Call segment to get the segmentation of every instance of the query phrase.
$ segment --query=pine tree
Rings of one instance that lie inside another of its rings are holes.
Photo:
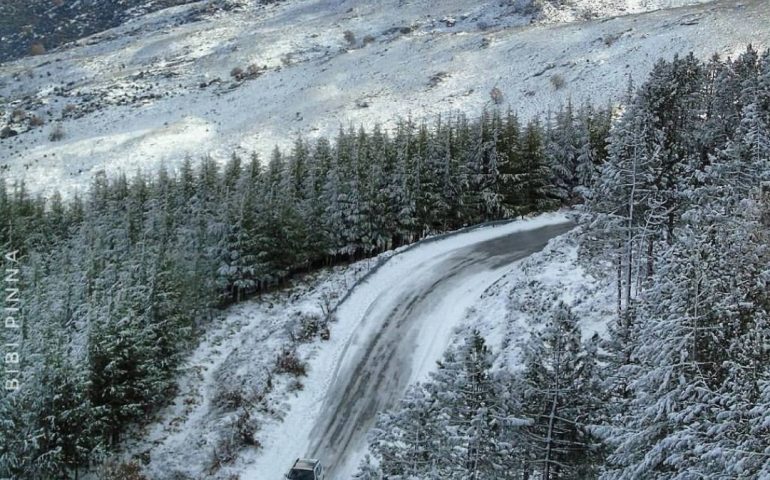
[[[502,207],[506,215],[516,214],[521,199],[519,195],[519,185],[517,184],[516,173],[521,167],[522,160],[521,155],[521,127],[518,118],[513,112],[509,110],[506,115],[501,131],[498,143],[500,191]]]
[[[400,121],[392,136],[379,128],[341,129],[333,143],[323,137],[312,145],[299,138],[290,152],[275,151],[264,169],[255,155],[247,162],[235,154],[223,165],[206,156],[196,165],[186,158],[176,172],[161,167],[157,172],[109,178],[105,172],[97,173],[83,198],[31,196],[23,181],[0,181],[0,242],[13,241],[29,259],[23,270],[29,315],[57,328],[49,331],[33,321],[25,333],[34,347],[30,368],[49,384],[69,393],[67,398],[58,398],[46,384],[30,383],[29,395],[0,398],[3,426],[12,426],[17,433],[0,432],[0,473],[15,477],[34,470],[39,478],[75,475],[104,450],[120,445],[127,429],[168,400],[177,366],[195,340],[200,326],[214,317],[213,309],[282,283],[298,271],[355,259],[469,224],[537,211],[559,203],[548,187],[553,161],[545,149],[545,128],[534,122],[523,134],[515,115],[489,111],[473,119],[459,113],[431,125]],[[457,350],[442,369],[444,386],[459,389],[450,408],[439,410],[436,397],[445,393],[424,386],[422,407],[393,422],[421,422],[426,435],[418,439],[410,431],[402,433],[416,452],[421,443],[453,461],[446,467],[432,450],[421,455],[432,459],[414,467],[413,478],[513,478],[522,465],[520,399],[501,386],[504,382],[490,373],[490,356],[478,337]],[[47,338],[63,339],[63,345],[51,345]],[[766,124],[763,107],[757,112]]]
[[[523,215],[549,209],[555,205],[555,196],[550,187],[551,171],[547,163],[547,159],[544,149],[543,131],[538,119],[530,122],[524,130],[521,145],[521,163],[514,177],[519,191],[519,213]]]
[[[532,425],[527,428],[528,468],[532,473],[539,472],[542,479],[585,478],[594,475],[596,441],[590,433],[588,427],[592,422],[593,411],[592,398],[598,393],[593,390],[594,361],[583,344],[577,318],[565,304],[555,306],[552,316],[539,336],[529,342],[525,356],[525,371],[523,375],[523,396],[524,416],[534,419]]]
[[[411,154],[411,148],[414,125],[410,122],[398,122],[394,141],[394,152],[395,156],[392,186],[388,194],[390,207],[395,213],[397,221],[394,245],[400,245],[411,242],[416,238],[419,229],[416,208],[418,192]]]
[[[444,432],[446,445],[442,449],[446,465],[438,465],[438,472],[451,478],[481,479],[491,477],[504,478],[511,469],[511,462],[518,460],[508,456],[508,452],[502,443],[510,440],[510,428],[516,428],[520,424],[510,419],[511,414],[505,410],[506,405],[501,401],[500,384],[491,376],[491,355],[479,333],[474,331],[457,351],[448,352],[431,378],[430,391],[437,404],[440,431]]]
[[[436,446],[442,439],[435,420],[436,407],[423,386],[418,385],[409,389],[400,402],[397,410],[381,414],[372,436],[371,450],[380,460],[380,468],[384,476],[389,477],[398,475],[404,478],[419,477],[432,469],[439,459],[436,455]]]
[[[389,137],[381,130],[379,125],[375,125],[373,132],[367,144],[367,161],[369,165],[365,185],[366,185],[365,196],[368,203],[369,219],[371,226],[372,247],[378,252],[392,247],[393,235],[396,229],[397,219],[394,211],[390,208],[388,188],[391,188],[394,176],[393,153]]]
[[[578,185],[577,168],[581,146],[579,136],[576,127],[576,121],[573,107],[571,101],[555,115],[555,124],[550,125],[550,134],[546,140],[546,149],[552,175],[551,183],[555,194],[562,202],[570,202],[573,189]]]
[[[653,277],[640,306],[639,323],[633,335],[632,354],[639,362],[627,376],[635,379],[630,385],[634,396],[625,412],[615,423],[623,433],[613,439],[617,446],[610,460],[615,467],[609,470],[606,478],[636,478],[653,474],[661,478],[676,478],[677,472],[697,472],[708,477],[730,476],[727,471],[740,463],[746,468],[746,462],[733,452],[740,452],[738,438],[748,438],[750,429],[743,420],[757,400],[766,355],[759,339],[767,333],[767,293],[756,287],[756,280],[770,263],[755,220],[757,213],[747,215],[736,210],[747,208],[745,201],[741,207],[722,191],[720,197],[702,198],[698,209],[688,214],[689,223],[681,227],[667,260]],[[744,263],[737,258],[751,259]]]
[[[578,113],[576,132],[577,154],[575,170],[575,178],[576,184],[573,188],[573,194],[588,201],[592,200],[591,195],[595,187],[595,183],[599,177],[601,165],[606,161],[608,155],[607,140],[610,133],[611,118],[610,109],[606,111],[595,111],[590,104],[585,104]]]
[[[418,210],[418,216],[425,230],[433,232],[445,229],[445,222],[450,216],[451,207],[447,196],[452,190],[450,178],[452,161],[450,155],[448,139],[451,126],[446,124],[439,118],[427,143],[425,157],[421,162],[420,177],[420,197],[417,202]],[[422,126],[423,132],[426,127]]]
[[[87,388],[85,375],[77,369],[61,350],[64,346],[60,344],[56,347],[59,351],[48,352],[44,366],[33,388],[34,398],[29,400],[37,404],[33,435],[35,447],[34,459],[26,474],[42,478],[78,476],[78,471],[95,457],[99,443],[97,421],[93,415],[94,411],[86,395]]]
[[[366,454],[357,472],[353,477],[356,480],[382,480],[382,474],[379,468],[372,463],[371,456],[368,454]]]

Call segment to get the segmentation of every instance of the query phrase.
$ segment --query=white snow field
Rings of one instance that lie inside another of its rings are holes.
[[[541,114],[569,101],[615,101],[625,91],[629,74],[640,82],[658,58],[693,51],[697,56],[732,55],[750,43],[762,48],[770,44],[770,4],[764,0],[685,1],[681,0],[577,0],[557,9],[548,1],[544,12],[534,16],[523,14],[527,1],[391,0],[368,2],[349,0],[291,0],[261,7],[256,0],[242,0],[242,10],[209,16],[194,22],[183,21],[195,4],[161,11],[86,39],[73,48],[0,65],[0,105],[5,113],[0,124],[15,129],[20,134],[0,141],[0,175],[26,181],[29,190],[46,193],[58,188],[69,194],[89,183],[94,173],[104,170],[112,175],[165,166],[172,169],[187,156],[198,158],[207,154],[222,161],[233,152],[266,154],[276,145],[286,146],[297,135],[334,134],[341,125],[381,122],[387,126],[397,117],[431,118],[440,113],[459,110],[474,114],[490,102],[490,90],[496,85],[505,96],[504,103],[524,117]],[[45,124],[27,129],[26,122],[11,118],[13,110],[36,116]],[[64,139],[50,142],[49,135],[60,123]],[[237,67],[245,72],[236,80],[231,74]]]

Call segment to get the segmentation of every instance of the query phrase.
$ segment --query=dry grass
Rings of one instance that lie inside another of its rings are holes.
[[[36,56],[38,55],[42,55],[46,53],[46,49],[44,45],[43,44],[38,42],[31,45],[29,51],[30,55]]]

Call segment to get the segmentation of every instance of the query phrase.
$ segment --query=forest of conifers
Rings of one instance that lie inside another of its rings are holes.
[[[391,134],[379,129],[341,130],[334,140],[297,141],[290,152],[275,151],[264,168],[256,155],[245,161],[234,155],[221,169],[214,160],[185,161],[178,172],[139,173],[131,178],[97,175],[85,197],[64,200],[55,194],[49,201],[26,194],[23,184],[0,184],[0,243],[19,249],[23,260],[23,312],[27,327],[23,369],[31,379],[18,394],[3,398],[2,417],[0,472],[15,475],[32,472],[32,478],[66,475],[89,463],[117,445],[126,426],[141,419],[169,399],[175,367],[215,308],[278,285],[295,272],[372,255],[436,233],[484,221],[541,211],[568,201],[577,182],[576,165],[550,165],[550,161],[577,162],[588,176],[605,154],[609,119],[607,111],[596,112],[586,107],[576,114],[569,107],[545,126],[534,120],[522,128],[514,115],[487,111],[474,121],[457,114],[430,125],[401,121]],[[564,158],[554,156],[560,151],[571,152]]]
[[[582,266],[617,285],[617,316],[609,321],[608,338],[581,339],[580,320],[567,305],[530,305],[528,311],[548,311],[540,321],[545,327],[523,347],[521,369],[494,369],[492,353],[477,332],[448,352],[429,382],[413,387],[398,408],[381,416],[370,444],[371,455],[360,467],[358,479],[663,479],[770,478],[770,183],[770,54],[749,49],[735,60],[701,62],[691,56],[658,62],[646,82],[629,99],[621,116],[613,121],[606,160],[583,190],[585,218],[577,232]]]
[[[177,171],[140,172],[130,178],[97,174],[84,197],[46,199],[28,194],[22,183],[0,181],[0,244],[20,252],[24,326],[24,388],[0,397],[0,475],[15,478],[73,478],[117,449],[126,430],[168,402],[174,391],[174,369],[222,307],[280,285],[296,273],[366,257],[434,234],[485,221],[535,213],[565,205],[583,204],[590,220],[581,226],[582,260],[596,273],[617,279],[619,312],[606,339],[583,343],[568,306],[557,306],[541,339],[533,343],[523,375],[492,374],[482,337],[472,337],[464,348],[449,353],[430,384],[416,386],[397,411],[384,415],[371,444],[376,461],[363,464],[360,478],[593,478],[689,478],[770,473],[767,455],[770,397],[768,374],[767,220],[759,189],[770,171],[770,56],[749,50],[736,60],[702,62],[691,56],[658,63],[641,88],[631,88],[621,110],[567,106],[551,115],[522,123],[511,112],[484,111],[474,120],[456,113],[427,124],[399,121],[395,128],[341,129],[335,139],[296,140],[291,151],[275,151],[268,161],[234,156],[221,167],[213,159],[186,160]]]

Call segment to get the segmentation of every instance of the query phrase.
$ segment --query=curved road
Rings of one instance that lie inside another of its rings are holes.
[[[454,327],[453,319],[462,316],[458,305],[466,305],[462,296],[471,292],[478,298],[479,291],[489,286],[489,280],[501,277],[511,263],[542,249],[550,239],[571,229],[573,223],[562,223],[533,230],[512,233],[451,251],[436,259],[409,267],[411,275],[389,290],[381,292],[364,313],[365,330],[375,332],[364,338],[354,336],[348,343],[338,365],[336,375],[321,409],[318,421],[312,430],[309,455],[321,459],[327,468],[327,480],[345,480],[355,468],[358,454],[366,443],[366,434],[375,422],[377,413],[394,405],[415,378],[415,366],[425,362],[436,362],[432,357],[446,345],[430,345],[433,338],[448,338],[446,332],[435,331]],[[472,285],[484,279],[486,285]]]

